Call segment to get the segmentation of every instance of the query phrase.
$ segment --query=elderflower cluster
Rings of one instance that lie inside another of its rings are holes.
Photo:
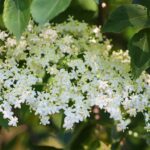
[[[117,125],[118,130],[125,130],[130,122],[130,118],[136,116],[139,111],[145,115],[146,129],[150,131],[150,75],[144,73],[136,80],[132,79],[130,64],[130,59],[127,52],[120,51],[114,52],[110,55],[109,51],[111,47],[109,41],[103,38],[99,27],[91,27],[86,24],[87,23],[75,21],[70,18],[68,22],[56,25],[46,24],[43,26],[36,26],[31,22],[27,30],[22,36],[20,41],[16,41],[14,37],[4,32],[4,31],[0,33],[0,38],[4,44],[0,46],[0,111],[5,119],[8,119],[10,126],[16,126],[18,122],[17,113],[16,115],[14,109],[21,109],[23,104],[28,105],[31,111],[32,111],[39,116],[41,124],[45,125],[50,123],[50,116],[56,113],[63,112],[65,116],[63,126],[67,129],[71,129],[75,123],[86,120],[86,118],[90,116],[91,108],[96,105],[101,109],[110,114],[110,118],[113,118]]]

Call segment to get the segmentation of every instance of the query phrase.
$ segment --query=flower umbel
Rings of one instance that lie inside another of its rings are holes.
[[[130,117],[135,117],[139,111],[145,115],[146,129],[150,131],[150,81],[150,75],[144,73],[136,80],[132,79],[130,64],[130,59],[127,52],[120,51],[109,54],[111,46],[109,41],[103,39],[100,28],[96,27],[91,27],[86,24],[70,19],[69,22],[60,24],[55,26],[48,24],[41,27],[31,24],[22,37],[19,43],[11,36],[1,31],[1,39],[5,44],[0,46],[2,56],[0,60],[0,113],[2,113],[4,118],[8,119],[10,126],[16,126],[19,121],[13,110],[22,108],[22,104],[28,105],[30,109],[37,115],[38,115],[43,125],[50,124],[50,116],[63,110],[65,116],[64,121],[64,128],[68,129],[72,128],[74,124],[84,120],[90,116],[91,108],[96,105],[110,114],[110,117],[114,119],[117,125],[118,130],[125,130],[130,121]],[[37,84],[42,84],[42,89],[35,88]]]

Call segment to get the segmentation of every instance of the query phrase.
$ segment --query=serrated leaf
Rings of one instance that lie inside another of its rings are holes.
[[[3,17],[4,23],[8,30],[14,34],[17,38],[18,39],[19,39],[22,33],[25,29],[28,24],[30,17],[30,0],[5,0],[4,5],[4,12]]]
[[[33,17],[36,22],[41,23],[41,24],[49,21],[50,20],[51,20],[66,9],[69,5],[71,1],[72,0],[33,0],[31,7],[31,12]]]
[[[148,17],[147,12],[147,8],[141,5],[135,4],[127,4],[129,5],[125,5],[121,6],[114,11],[112,13],[108,19],[108,20],[104,26],[103,28],[103,32],[120,32],[124,30],[125,28],[130,27],[135,28],[139,30],[141,30],[143,28],[150,27],[150,19]]]
[[[131,58],[131,62],[132,68],[134,72],[135,77],[137,78],[141,73],[143,71],[149,68],[150,66],[150,28],[146,29],[144,29],[139,32],[133,36],[129,43],[128,47]]]

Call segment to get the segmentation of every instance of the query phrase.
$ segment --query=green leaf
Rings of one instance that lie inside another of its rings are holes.
[[[43,23],[47,22],[55,17],[66,9],[69,5],[71,1],[72,0],[33,0],[31,7],[31,12],[33,17],[35,21],[42,24]]]
[[[96,0],[94,1],[98,4],[100,4],[101,0]]]
[[[103,32],[120,32],[124,30],[125,28],[130,27],[135,28],[139,30],[141,30],[143,28],[150,27],[150,20],[147,15],[147,8],[141,5],[135,4],[127,4],[129,5],[125,5],[121,6],[114,11],[112,13],[108,19],[108,20],[104,26],[103,28]]]
[[[1,112],[0,114],[0,126],[6,128],[8,127],[8,120],[3,118],[3,116]]]
[[[93,12],[98,10],[98,6],[97,3],[93,0],[77,0],[73,1],[73,4],[76,5],[84,10],[90,11],[94,11]]]
[[[63,150],[58,148],[47,146],[34,146],[33,148],[37,149],[38,150]]]
[[[58,113],[54,114],[51,116],[51,118],[53,122],[57,128],[62,129],[63,124],[64,116],[63,112]]]
[[[138,3],[148,8],[149,10],[150,8],[150,1],[148,0],[140,0]]]
[[[99,9],[98,11],[98,6],[94,0],[82,0],[82,3],[81,0],[72,0],[72,1],[69,7],[62,13],[53,19],[54,20],[52,21],[57,23],[66,21],[68,19],[68,15],[72,16],[78,20],[82,21],[84,20],[85,22],[92,23],[97,21],[98,15]]]
[[[5,0],[4,5],[4,13],[3,15],[4,23],[8,30],[14,34],[17,38],[18,39],[19,39],[22,33],[25,29],[28,24],[30,17],[30,0]]]
[[[5,28],[3,21],[3,16],[2,18],[4,4],[4,0],[0,0],[0,28]]]
[[[131,58],[131,65],[134,72],[134,74],[136,78],[140,75],[142,71],[148,69],[150,66],[150,28],[146,29],[144,29],[140,31],[132,37],[132,38],[129,43],[128,47]]]
[[[109,0],[109,14],[114,10],[123,5],[132,4],[132,0]]]

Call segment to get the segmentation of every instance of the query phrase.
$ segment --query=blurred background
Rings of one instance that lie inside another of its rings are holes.
[[[39,119],[29,112],[27,106],[23,106],[23,109],[18,111],[16,109],[16,114],[17,114],[21,123],[19,127],[7,128],[7,121],[2,119],[2,116],[0,116],[0,125],[5,126],[5,128],[0,128],[0,150],[150,150],[150,134],[144,130],[143,131],[144,125],[143,116],[139,113],[136,118],[133,118],[130,129],[123,132],[117,132],[113,120],[109,119],[109,114],[104,113],[104,112],[95,106],[92,110],[91,117],[86,120],[86,121],[76,125],[74,129],[68,131],[64,130],[62,126],[63,114],[56,114],[52,116],[51,123],[49,126],[45,126],[39,125]],[[62,22],[67,20],[68,16],[74,16],[75,19],[82,20],[92,25],[92,24],[102,26],[105,22],[112,11],[119,6],[123,4],[138,3],[142,4],[142,0],[103,0],[72,0],[70,7],[66,11],[62,13],[51,22],[57,23]],[[128,28],[122,34],[116,34],[108,33],[104,35],[112,40],[113,50],[121,49],[126,50],[128,41],[136,31],[132,29]],[[0,12],[3,7],[2,2],[5,0],[0,0]],[[0,27],[4,28],[3,22],[2,24],[1,22]],[[0,20],[1,18],[1,12],[0,13]]]

